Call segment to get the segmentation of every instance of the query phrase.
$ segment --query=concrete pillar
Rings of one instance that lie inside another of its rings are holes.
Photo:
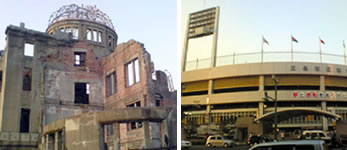
[[[143,121],[142,124],[143,124],[144,136],[144,145],[145,147],[143,148],[151,148],[151,143],[150,130],[149,121]]]
[[[208,104],[206,107],[206,111],[205,120],[206,123],[210,124],[210,115],[211,109],[211,105]]]
[[[65,133],[64,128],[61,133],[61,145],[60,146],[62,150],[64,150],[65,144]]]
[[[321,92],[325,91],[325,77],[326,76],[322,75],[320,77],[320,91],[323,91]],[[322,116],[322,127],[324,131],[327,130],[328,130],[328,122],[326,117],[324,116]],[[327,110],[327,106],[326,101],[325,101],[321,102],[321,104],[322,110],[326,111]]]
[[[100,123],[98,131],[99,135],[99,141],[100,145],[99,146],[100,150],[105,150],[106,149],[105,146],[105,134],[104,133],[105,129],[104,131],[104,126],[105,125],[101,124]]]
[[[162,120],[164,121],[160,122],[161,134],[161,140],[162,138],[161,143],[163,144],[160,144],[164,147],[166,147],[170,146],[168,129],[168,125],[167,120]],[[167,140],[166,142],[166,137],[164,136],[167,136]],[[168,144],[165,143],[168,142]]]
[[[327,118],[323,116],[322,119],[322,126],[324,131],[328,130],[328,123]],[[327,106],[326,101],[322,101],[324,102],[321,102],[322,110],[326,111],[327,110]]]
[[[258,116],[256,117],[259,117],[263,115],[264,113],[264,103],[263,102],[259,102],[258,107]]]
[[[259,90],[260,92],[264,91],[264,76],[262,75],[260,76],[259,77]]]
[[[209,104],[210,102],[210,98],[213,93],[213,89],[214,85],[213,84],[213,80],[209,80],[208,87],[208,95],[206,101],[207,107],[206,105],[206,110],[205,123],[206,121],[209,125],[210,123],[210,119],[211,105]]]
[[[214,29],[213,40],[211,54],[211,68],[215,67],[216,66],[217,48],[218,31],[219,19],[219,7],[216,7],[216,16],[214,22],[215,20],[214,25]]]
[[[48,150],[49,148],[49,137],[47,133],[45,136],[44,134],[45,138],[45,150]]]
[[[50,134],[47,134],[47,144],[48,142],[47,150],[51,150],[54,149],[54,139],[53,137],[52,139]]]
[[[59,137],[58,132],[55,132],[54,139],[55,139],[54,142],[54,150],[59,150],[58,147],[59,149],[59,145],[58,141]]]
[[[320,77],[320,91],[325,91],[325,77],[326,76],[322,75]]]
[[[114,135],[113,133],[114,139],[113,143],[114,145],[114,150],[120,150],[120,126],[118,122],[114,123],[113,122],[113,127]]]

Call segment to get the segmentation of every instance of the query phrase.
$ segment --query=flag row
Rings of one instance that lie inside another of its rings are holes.
[[[292,36],[291,37],[291,42],[299,43],[297,39]],[[266,40],[264,36],[262,36],[263,41],[263,45],[265,42],[265,44],[270,45],[268,41]],[[319,37],[319,40],[320,44],[325,44],[325,41],[323,40]],[[343,39],[343,43],[342,43],[344,48],[346,48],[344,40]]]

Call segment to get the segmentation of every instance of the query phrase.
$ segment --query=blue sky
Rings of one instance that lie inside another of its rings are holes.
[[[178,85],[177,74],[177,49],[176,14],[177,12],[176,1],[134,0],[123,1],[117,0],[100,0],[96,1],[88,0],[32,0],[28,1],[16,0],[11,0],[9,1],[2,1],[0,7],[0,16],[1,20],[0,25],[0,49],[4,49],[5,45],[5,30],[7,26],[11,24],[19,26],[19,22],[24,22],[26,28],[28,28],[44,32],[48,25],[48,20],[51,14],[62,6],[74,3],[80,5],[94,5],[109,16],[112,20],[114,26],[119,38],[118,43],[126,42],[131,39],[144,43],[146,49],[151,54],[156,70],[163,70],[167,69],[173,77],[176,89]]]
[[[315,52],[319,52],[319,36],[324,40],[326,44],[321,46],[323,53],[344,54],[342,44],[342,40],[347,40],[347,1],[304,0],[184,0],[182,3],[181,25],[182,29],[181,33],[185,33],[186,23],[188,14],[195,11],[216,6],[220,6],[220,20],[218,42],[218,56],[234,54],[232,52],[240,53],[257,52],[261,51],[262,33],[270,45],[264,45],[264,51],[290,51],[291,46],[290,35],[292,34],[299,42],[298,44],[294,43],[294,51]],[[197,39],[191,40],[189,45],[190,51],[188,54],[188,60],[196,60],[196,58],[203,58],[210,57],[211,37],[207,37],[204,39]],[[181,35],[183,41],[184,34]]]

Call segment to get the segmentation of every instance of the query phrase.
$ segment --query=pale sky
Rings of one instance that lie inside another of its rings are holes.
[[[291,47],[291,42],[290,35],[292,34],[300,43],[293,43],[294,51],[315,52],[319,53],[319,35],[326,44],[322,46],[322,53],[330,53],[344,55],[344,50],[342,44],[342,40],[347,40],[347,1],[306,0],[184,0],[182,3],[181,25],[182,29],[182,42],[184,37],[187,24],[187,18],[189,13],[208,8],[218,6],[220,7],[220,17],[217,56],[229,55],[235,53],[261,52],[262,34],[271,45],[264,45],[264,52],[275,51],[290,51]],[[189,46],[188,61],[210,57],[211,53],[211,36],[204,39],[198,39],[190,40]],[[287,57],[282,54],[277,54],[266,60],[275,60],[281,57]],[[306,60],[319,60],[319,55],[316,55],[314,58],[309,56],[301,59]],[[335,59],[326,57],[325,60],[335,61]],[[343,57],[338,61],[343,63]],[[253,59],[260,59],[253,57],[249,57]],[[243,60],[247,62],[252,60]]]
[[[96,7],[108,15],[112,21],[119,38],[118,43],[126,42],[131,39],[133,39],[143,43],[146,49],[150,54],[156,70],[163,70],[167,69],[171,74],[175,84],[176,90],[178,86],[177,73],[177,52],[176,11],[177,13],[176,1],[136,0],[129,0],[125,1],[117,0],[100,0],[96,1],[88,0],[29,0],[11,0],[9,1],[2,1],[0,7],[0,16],[1,20],[0,25],[0,50],[4,49],[5,45],[5,29],[10,24],[19,26],[20,22],[24,22],[26,28],[44,32],[48,25],[48,20],[51,14],[62,6],[74,3],[80,5],[96,5]]]

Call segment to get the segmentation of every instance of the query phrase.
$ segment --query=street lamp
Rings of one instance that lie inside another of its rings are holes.
[[[277,75],[272,75],[272,78],[275,84],[275,98],[273,98],[269,96],[268,96],[267,92],[264,93],[265,97],[264,100],[270,101],[269,100],[275,101],[274,102],[274,108],[275,106],[274,115],[274,122],[275,128],[274,126],[275,132],[275,140],[277,140],[278,130],[278,121],[277,106],[277,86],[279,82],[279,77],[275,76]]]

